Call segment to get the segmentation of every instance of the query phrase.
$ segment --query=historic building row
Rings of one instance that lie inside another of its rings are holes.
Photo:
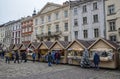
[[[76,39],[87,40],[95,40],[101,37],[104,38],[120,43],[120,28],[119,24],[120,20],[120,1],[118,0],[77,0],[73,0],[71,1],[67,1],[62,4],[51,3],[49,2],[38,12],[36,13],[35,9],[34,12],[32,16],[25,17],[15,21],[11,21],[0,26],[0,41],[6,45],[10,45],[11,43],[15,44],[24,43],[29,43],[35,41],[52,41],[52,42],[56,40],[65,41],[72,41]]]

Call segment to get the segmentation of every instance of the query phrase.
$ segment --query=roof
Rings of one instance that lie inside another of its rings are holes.
[[[118,49],[119,47],[119,45],[118,44],[114,42],[103,38],[99,38],[99,39],[94,42],[94,43],[89,46],[89,49],[95,45],[98,41],[102,40],[103,41],[110,46],[115,49]]]
[[[65,48],[71,43],[67,41],[66,41],[57,41]]]
[[[32,42],[31,44],[34,48],[38,48],[41,44],[41,42]]]
[[[45,42],[43,42],[49,49],[53,43],[54,42],[47,41]]]
[[[93,40],[88,41],[82,40],[77,39],[75,40],[68,45],[67,48],[73,44],[75,42],[76,42],[82,46],[83,48],[87,48],[95,41]]]
[[[9,49],[12,50],[15,45],[14,44],[10,44]]]

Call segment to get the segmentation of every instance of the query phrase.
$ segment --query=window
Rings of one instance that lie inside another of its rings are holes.
[[[48,22],[52,21],[51,20],[51,16],[49,14],[48,18]]]
[[[74,26],[78,26],[78,20],[76,19],[74,19]]]
[[[44,24],[44,17],[41,18],[41,23]]]
[[[115,12],[115,6],[114,5],[110,5],[109,7],[108,5],[108,14],[114,14]]]
[[[114,21],[110,21],[109,23],[109,27],[110,31],[115,31],[116,29],[116,22]]]
[[[19,36],[20,38],[20,31],[18,32],[19,34],[18,38]]]
[[[64,36],[64,41],[68,41],[68,36]]]
[[[74,31],[75,40],[76,39],[78,39],[78,31]]]
[[[51,26],[48,26],[48,32],[52,31],[51,30]]]
[[[96,2],[94,3],[93,4],[93,10],[97,10],[98,9],[97,4],[97,2]]]
[[[88,30],[83,30],[84,38],[88,38]]]
[[[67,18],[68,16],[68,11],[66,9],[64,12],[64,17]]]
[[[74,15],[77,15],[78,14],[77,9],[78,8],[74,8]]]
[[[87,24],[87,17],[83,17],[83,24]]]
[[[35,19],[35,25],[39,24],[38,23],[38,19]]]
[[[32,31],[32,27],[29,27],[29,31]]]
[[[56,17],[56,19],[57,21],[59,17],[59,13],[55,13]]]
[[[116,41],[116,35],[112,35],[111,37],[110,35],[110,40],[112,41]]]
[[[59,25],[56,25],[56,32],[59,32]]]
[[[14,37],[14,31],[13,33],[13,39]]]
[[[94,29],[94,36],[95,38],[99,37],[99,29]]]
[[[68,31],[68,23],[65,23],[65,31]]]
[[[94,23],[98,22],[98,15],[96,14],[97,15],[93,15],[93,21]]]
[[[87,6],[85,4],[83,7],[83,13],[86,12],[87,12]]]

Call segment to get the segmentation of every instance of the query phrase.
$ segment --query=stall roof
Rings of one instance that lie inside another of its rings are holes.
[[[41,42],[49,49],[53,43],[54,42],[47,41],[45,42]]]
[[[15,44],[10,44],[9,49],[12,50],[14,48]]]
[[[14,45],[13,50],[18,50],[20,48],[21,44],[15,44],[15,47]]]
[[[89,49],[95,45],[95,44],[101,40],[107,44],[108,45],[115,49],[118,49],[119,47],[119,45],[118,44],[114,42],[103,38],[99,38],[99,39],[94,42],[94,43],[89,46]]]
[[[57,42],[63,49],[67,49],[66,48],[69,44],[71,42],[65,41],[57,41],[53,43],[50,47],[50,50]]]
[[[75,40],[68,45],[67,48],[68,48],[75,42],[76,42],[84,48],[88,48],[94,41],[95,40],[87,41],[77,39]]]
[[[23,43],[20,45],[22,45],[20,49],[21,50],[25,50],[32,44],[30,43]]]
[[[35,49],[39,49],[38,48],[41,44],[41,42],[32,42],[31,44]]]

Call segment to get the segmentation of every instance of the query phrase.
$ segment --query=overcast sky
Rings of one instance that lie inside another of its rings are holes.
[[[19,19],[22,17],[30,15],[32,15],[34,8],[35,8],[37,12],[40,11],[43,6],[48,2],[52,2],[61,4],[67,0],[0,0],[0,24],[6,23],[6,22]]]

